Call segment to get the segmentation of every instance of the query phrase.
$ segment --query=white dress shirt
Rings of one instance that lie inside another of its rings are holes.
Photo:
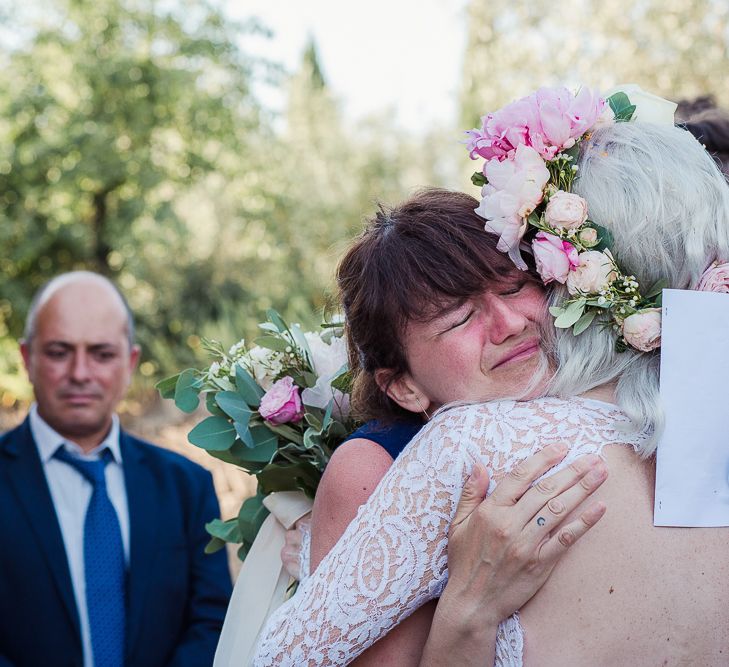
[[[88,461],[98,460],[103,450],[108,449],[114,458],[105,467],[107,493],[118,517],[127,567],[129,562],[129,517],[119,438],[119,419],[114,415],[109,433],[99,445],[86,455],[79,446],[60,435],[41,418],[34,403],[30,411],[30,428],[38,450],[62,534],[79,617],[85,667],[93,667],[93,659],[86,596],[84,561],[84,525],[86,513],[93,489],[92,484],[72,466],[54,458],[56,450],[62,445],[72,455]]]

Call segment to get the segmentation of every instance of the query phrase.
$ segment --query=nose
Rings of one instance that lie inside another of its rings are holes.
[[[73,382],[80,383],[84,383],[90,379],[90,368],[88,355],[83,351],[77,351],[73,356],[70,369],[70,378]]]
[[[498,295],[488,294],[486,297],[488,306],[487,311],[489,315],[488,322],[488,332],[491,342],[496,345],[501,344],[509,338],[513,336],[518,336],[527,328],[528,324],[526,316],[517,308],[514,300],[506,299]]]

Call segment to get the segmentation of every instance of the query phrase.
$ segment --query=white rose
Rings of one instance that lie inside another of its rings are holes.
[[[655,349],[661,345],[661,310],[658,308],[651,308],[632,314],[623,321],[623,327],[622,332],[626,342],[633,347],[641,351],[647,352]]]
[[[550,197],[545,212],[545,220],[547,224],[556,229],[570,229],[579,227],[584,223],[587,218],[587,203],[583,198],[578,195],[560,190]]]
[[[591,294],[596,293],[607,287],[616,277],[613,263],[608,255],[598,251],[587,251],[579,254],[579,265],[569,273],[566,284],[570,294],[585,293]]]
[[[670,101],[642,90],[637,84],[622,84],[614,88],[605,95],[606,99],[615,93],[622,92],[627,95],[632,105],[636,107],[631,120],[635,121],[646,122],[664,125],[674,125],[674,115],[677,107],[676,103]]]
[[[310,350],[312,359],[313,368],[318,377],[334,375],[348,361],[346,344],[343,338],[339,337],[332,337],[331,342],[328,344],[322,340],[319,334],[307,331],[304,335]]]
[[[349,412],[349,397],[338,390],[331,388],[331,381],[338,372],[348,361],[347,349],[345,340],[340,337],[333,337],[329,344],[325,343],[318,334],[308,332],[304,334],[311,353],[312,361],[317,377],[316,385],[312,388],[306,388],[302,393],[302,399],[305,404],[314,407],[325,409],[332,398],[334,398],[334,408],[333,413],[336,418],[341,419],[347,416]]]

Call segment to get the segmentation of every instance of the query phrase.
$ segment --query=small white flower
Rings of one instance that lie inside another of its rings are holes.
[[[598,304],[600,305],[604,305],[606,302],[607,301],[605,297],[604,296],[600,296],[598,299]]]

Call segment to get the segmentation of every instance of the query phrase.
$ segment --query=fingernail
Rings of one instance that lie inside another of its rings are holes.
[[[470,476],[470,480],[476,481],[480,478],[482,469],[480,465],[476,464],[478,465],[475,465]]]

